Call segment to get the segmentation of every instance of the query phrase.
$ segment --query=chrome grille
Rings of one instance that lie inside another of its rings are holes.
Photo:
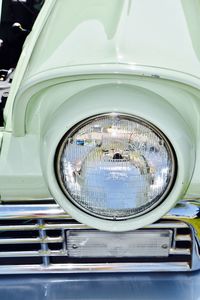
[[[0,274],[11,273],[22,273],[63,272],[119,272],[148,271],[171,271],[190,270],[192,262],[192,234],[190,228],[184,222],[168,220],[161,220],[157,223],[150,225],[146,229],[151,230],[164,229],[173,231],[173,240],[170,251],[170,255],[166,258],[132,258],[92,259],[73,259],[68,257],[66,247],[66,231],[72,229],[89,229],[88,226],[79,223],[63,212],[63,211],[57,204],[12,204],[0,205]]]

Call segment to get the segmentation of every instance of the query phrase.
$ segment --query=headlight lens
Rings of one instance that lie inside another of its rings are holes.
[[[64,193],[71,202],[81,209],[90,214],[103,219],[118,220],[123,220],[135,217],[145,213],[152,209],[164,200],[172,187],[175,176],[175,157],[173,149],[166,137],[155,126],[144,120],[133,116],[113,114],[106,114],[93,117],[82,122],[72,129],[64,136],[57,149],[56,160],[56,170],[58,181]]]

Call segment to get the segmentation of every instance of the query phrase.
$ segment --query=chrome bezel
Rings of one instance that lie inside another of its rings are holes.
[[[123,221],[133,219],[146,214],[154,209],[154,208],[159,206],[167,197],[175,184],[178,166],[177,161],[176,155],[173,147],[168,139],[164,133],[160,129],[150,122],[140,117],[134,115],[122,113],[115,113],[111,112],[107,113],[95,115],[81,121],[74,126],[65,133],[57,147],[55,155],[54,166],[56,178],[59,185],[62,191],[67,198],[74,206],[78,208],[82,211],[92,216],[102,220],[119,221]],[[113,117],[111,116],[129,120],[137,122],[150,129],[159,137],[164,140],[165,146],[167,150],[170,155],[172,163],[171,172],[171,176],[167,186],[163,193],[158,200],[157,197],[151,202],[153,202],[151,206],[136,213],[132,215],[125,217],[118,217],[114,216],[112,217],[108,217],[94,213],[88,210],[75,201],[71,195],[68,191],[63,183],[62,176],[60,172],[60,163],[63,150],[67,143],[68,138],[72,137],[79,129],[97,119],[107,117]]]
[[[200,213],[199,198],[193,196],[193,198],[180,200],[174,208],[166,215],[156,223],[145,226],[145,230],[153,231],[156,230],[170,230],[174,231],[173,240],[170,250],[170,254],[173,259],[173,262],[166,259],[157,262],[152,259],[137,262],[125,261],[112,262],[108,260],[105,262],[94,262],[89,263],[83,260],[78,262],[68,260],[68,255],[66,251],[66,242],[65,238],[59,251],[51,250],[48,247],[49,243],[57,243],[58,239],[62,240],[67,230],[95,230],[90,227],[81,223],[77,222],[70,216],[52,199],[32,199],[33,203],[30,204],[30,200],[18,199],[16,204],[10,204],[10,199],[4,200],[0,206],[0,220],[4,222],[0,225],[0,232],[6,233],[13,232],[27,232],[31,230],[38,231],[39,238],[32,238],[28,241],[26,237],[20,238],[3,236],[1,240],[2,245],[9,244],[13,245],[17,244],[30,245],[36,242],[41,244],[41,250],[35,251],[9,251],[0,253],[0,257],[8,260],[13,258],[18,259],[20,265],[13,265],[13,263],[6,265],[0,265],[0,274],[11,274],[72,273],[98,273],[102,272],[106,273],[115,272],[167,272],[194,271],[200,269],[200,233],[198,229],[200,225],[200,221],[199,217]],[[26,262],[25,257],[38,257],[42,258],[42,264],[31,264]],[[53,230],[61,230],[60,234],[53,237],[49,237],[49,233]],[[59,257],[64,258],[58,263],[52,263],[50,257]],[[176,246],[176,241],[187,242],[183,249]],[[190,229],[192,233],[188,234],[179,235],[179,229],[184,231]],[[31,225],[27,221],[31,219]],[[12,224],[15,219],[15,225]]]

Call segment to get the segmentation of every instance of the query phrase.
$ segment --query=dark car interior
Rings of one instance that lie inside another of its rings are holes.
[[[12,74],[16,66],[20,56],[24,42],[27,36],[30,32],[37,16],[45,0],[2,0],[2,8],[0,28],[0,93],[0,126],[3,126],[3,112],[6,102],[8,95],[8,88],[12,81]]]
[[[29,33],[38,14],[44,1],[45,0],[28,0],[24,1],[14,0],[4,0],[2,6],[2,11],[0,31],[0,38],[1,42],[0,53],[0,69],[9,69],[15,67],[19,58],[22,48],[25,39]]]

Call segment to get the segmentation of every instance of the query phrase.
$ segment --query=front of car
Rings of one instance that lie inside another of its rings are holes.
[[[119,272],[152,271],[185,271],[198,270],[200,266],[199,248],[200,230],[199,133],[199,117],[200,113],[199,94],[199,79],[200,65],[198,57],[198,43],[192,26],[196,12],[192,0],[188,13],[187,1],[166,1],[161,8],[158,0],[128,1],[115,0],[111,1],[47,0],[44,5],[30,35],[25,43],[4,111],[4,125],[1,129],[0,182],[0,229],[2,233],[0,249],[0,274],[27,273]],[[167,13],[172,9],[174,13],[169,19]]]

